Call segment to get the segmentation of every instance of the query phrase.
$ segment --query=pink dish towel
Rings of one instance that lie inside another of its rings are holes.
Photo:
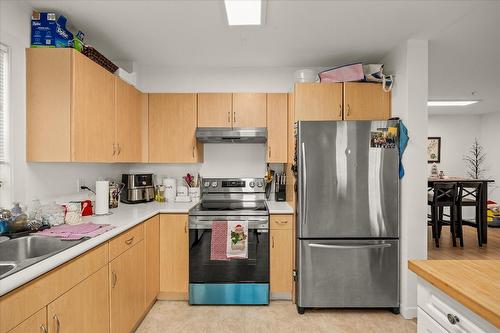
[[[228,225],[227,221],[213,221],[212,225],[211,244],[210,260],[228,260],[227,255],[227,241]]]
[[[46,229],[35,234],[41,235],[60,238],[64,240],[78,240],[85,237],[94,237],[104,233],[114,228],[114,226],[107,224],[97,224],[90,222],[76,225],[70,225],[64,224],[47,229]]]

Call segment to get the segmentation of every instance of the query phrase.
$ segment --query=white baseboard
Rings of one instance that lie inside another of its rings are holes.
[[[406,319],[412,319],[417,317],[417,307],[400,307],[400,312],[402,316]]]

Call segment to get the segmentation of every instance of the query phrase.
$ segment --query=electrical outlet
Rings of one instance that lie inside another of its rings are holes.
[[[84,191],[81,188],[81,186],[86,186],[85,181],[85,179],[83,178],[78,178],[77,181],[77,192],[79,192]]]

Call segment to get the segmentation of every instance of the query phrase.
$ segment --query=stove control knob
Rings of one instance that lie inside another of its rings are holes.
[[[204,181],[204,187],[209,187],[210,186],[210,182],[206,181],[205,183]]]
[[[249,184],[250,187],[253,188],[254,188],[255,184],[252,180]]]
[[[211,185],[213,188],[217,187],[217,182],[215,181],[214,180],[211,184]]]
[[[257,185],[259,188],[263,186],[263,184],[260,180],[259,182],[258,180]]]

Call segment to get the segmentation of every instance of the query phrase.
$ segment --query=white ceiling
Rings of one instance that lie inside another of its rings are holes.
[[[324,67],[357,61],[376,62],[398,43],[409,38],[430,38],[430,98],[471,98],[470,93],[473,89],[482,102],[475,106],[460,109],[465,112],[491,112],[500,110],[500,89],[496,79],[500,77],[499,50],[500,2],[468,1],[358,1],[268,0],[265,26],[259,27],[230,27],[226,25],[223,2],[219,0],[153,1],[83,1],[27,0],[28,4],[37,9],[50,9],[66,15],[73,26],[85,32],[87,40],[108,57],[114,59],[132,60],[142,65],[172,67]]]

